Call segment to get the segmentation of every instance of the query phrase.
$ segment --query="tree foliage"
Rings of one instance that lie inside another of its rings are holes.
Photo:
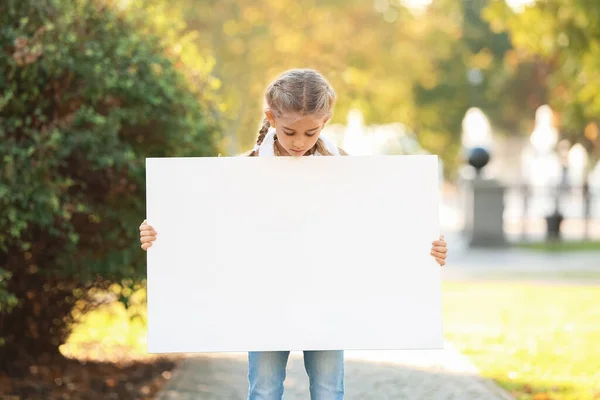
[[[460,36],[456,24],[440,14],[427,19],[414,15],[397,1],[369,2],[360,1],[286,2],[272,0],[214,1],[197,2],[189,0],[177,0],[174,4],[183,8],[188,28],[197,31],[199,48],[214,57],[216,74],[222,82],[221,93],[223,97],[222,116],[230,142],[225,145],[231,154],[251,147],[255,139],[262,112],[262,94],[268,82],[287,68],[304,67],[316,68],[330,80],[338,93],[338,101],[332,122],[345,122],[348,109],[356,107],[363,111],[366,123],[402,122],[414,128],[419,117],[414,90],[416,83],[429,87],[436,85],[439,79],[435,61],[441,58],[451,58],[455,40]],[[456,133],[447,131],[448,126],[438,125],[438,133],[442,139],[440,143],[448,143],[446,137]],[[434,151],[444,150],[444,146],[431,141],[426,144]]]
[[[453,169],[462,161],[456,158],[460,144],[461,122],[468,108],[474,106],[484,109],[500,132],[514,135],[524,130],[523,121],[533,116],[536,108],[545,102],[543,64],[516,59],[508,34],[494,31],[480,13],[491,0],[475,1],[434,0],[423,12],[413,12],[397,0],[296,2],[271,0],[209,1],[176,0],[171,8],[183,11],[188,30],[196,32],[196,43],[203,53],[210,54],[215,61],[215,72],[222,83],[219,92],[222,96],[221,115],[227,135],[224,149],[233,155],[252,146],[261,117],[263,91],[269,81],[285,69],[297,67],[317,68],[331,81],[339,96],[332,123],[344,123],[349,109],[360,108],[367,124],[400,122],[414,130],[424,148],[441,156],[448,168]],[[474,71],[482,75],[482,82],[472,84],[467,77]],[[163,0],[149,0],[159,4]]]
[[[520,50],[523,58],[544,60],[549,66],[550,76],[547,82],[550,93],[550,105],[558,112],[561,129],[572,142],[581,142],[591,151],[595,151],[596,157],[600,156],[600,141],[597,125],[600,120],[600,36],[600,9],[595,0],[539,0],[531,6],[515,11],[508,7],[503,1],[495,0],[485,12],[486,17],[497,31],[505,31],[509,33],[515,47]]]

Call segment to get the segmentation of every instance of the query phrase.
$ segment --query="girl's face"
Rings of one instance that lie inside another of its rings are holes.
[[[328,118],[324,117],[287,115],[277,118],[272,113],[268,112],[267,115],[271,123],[271,126],[275,127],[277,135],[277,140],[281,154],[299,157],[305,155],[315,144]]]

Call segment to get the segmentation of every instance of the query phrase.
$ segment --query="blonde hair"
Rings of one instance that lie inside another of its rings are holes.
[[[269,84],[264,93],[265,107],[264,111],[270,111],[277,117],[292,113],[304,116],[310,115],[320,118],[331,118],[336,98],[336,93],[330,84],[318,71],[311,69],[291,69],[278,76],[274,81]],[[269,120],[265,115],[261,122],[256,144],[261,145],[271,125]],[[319,137],[311,152],[317,151],[322,155],[331,155],[323,142]],[[248,154],[255,157],[258,151],[252,151]]]

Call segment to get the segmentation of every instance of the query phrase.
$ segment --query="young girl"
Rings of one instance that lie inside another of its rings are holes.
[[[294,69],[283,73],[268,86],[265,92],[265,104],[264,116],[255,147],[247,156],[332,156],[347,155],[344,151],[320,134],[327,121],[331,118],[336,95],[327,80],[316,71],[308,69]],[[342,350],[337,351],[304,351],[304,362],[310,385],[310,399],[315,400],[341,400],[344,395],[344,356]],[[248,400],[282,400],[289,351],[275,351],[273,352],[250,352],[248,357],[249,363],[249,389]],[[147,250],[156,239],[156,231],[144,220],[140,227],[141,248]],[[445,263],[447,247],[442,235],[439,240],[432,242],[431,254],[442,267]]]

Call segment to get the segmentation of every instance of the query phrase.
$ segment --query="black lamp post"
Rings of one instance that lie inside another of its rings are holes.
[[[468,163],[475,168],[477,177],[481,177],[481,170],[489,163],[490,159],[490,154],[485,148],[481,147],[475,147],[470,150],[468,156]]]
[[[560,199],[562,192],[566,190],[568,186],[568,152],[569,146],[563,142],[558,145],[558,154],[561,165],[561,181],[557,186],[555,191],[554,212],[551,214],[545,217],[547,228],[547,241],[557,241],[561,240],[560,228],[564,217],[560,210]]]

